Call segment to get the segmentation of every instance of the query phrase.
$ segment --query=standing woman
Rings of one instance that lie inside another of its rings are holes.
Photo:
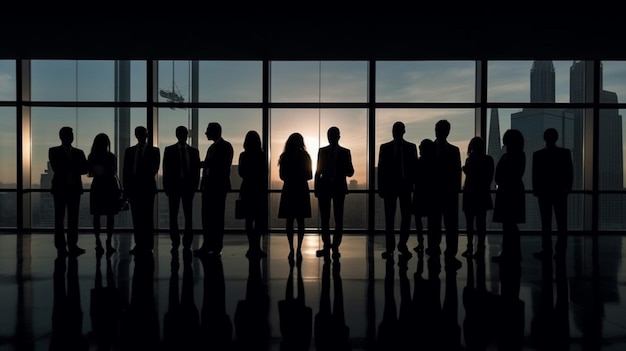
[[[493,215],[493,222],[502,223],[502,242],[500,255],[492,257],[493,262],[518,262],[522,259],[521,255],[520,236],[518,224],[525,222],[525,187],[522,178],[525,171],[526,160],[524,150],[524,138],[521,132],[515,129],[508,129],[503,136],[503,141],[506,151],[501,157],[496,167],[494,179],[497,187]]]
[[[462,168],[465,175],[465,180],[463,190],[463,195],[462,208],[465,215],[467,228],[467,250],[461,254],[465,257],[479,256],[484,254],[486,233],[486,217],[487,211],[493,209],[493,205],[490,189],[494,174],[494,161],[492,157],[486,154],[484,140],[480,137],[476,136],[470,140],[468,147],[465,164]],[[473,237],[476,232],[478,239],[476,248],[476,252],[472,255],[473,245]]]
[[[239,174],[242,180],[240,191],[240,197],[245,206],[245,226],[249,244],[249,249],[246,255],[249,258],[260,258],[268,256],[261,248],[260,239],[267,231],[268,201],[268,167],[265,153],[262,147],[260,135],[256,131],[252,130],[246,134],[243,146],[245,150],[239,155],[238,170]]]
[[[90,199],[90,212],[93,216],[93,220],[94,232],[96,240],[96,252],[101,255],[104,251],[100,238],[101,225],[99,220],[102,215],[106,215],[106,230],[107,234],[106,243],[106,251],[107,255],[113,254],[115,250],[111,242],[114,225],[114,217],[119,211],[119,192],[117,174],[117,156],[110,151],[110,140],[107,134],[101,133],[95,137],[88,159],[89,170],[88,176],[93,178],[91,186]]]
[[[287,140],[283,152],[280,156],[278,162],[280,179],[284,181],[281,195],[278,218],[286,218],[286,229],[290,252],[288,258],[293,260],[294,252],[294,219],[298,224],[297,232],[298,236],[297,240],[297,256],[299,260],[302,257],[301,248],[304,236],[304,218],[311,218],[311,207],[308,180],[312,179],[312,161],[310,156],[305,147],[303,136],[299,133],[292,133]]]

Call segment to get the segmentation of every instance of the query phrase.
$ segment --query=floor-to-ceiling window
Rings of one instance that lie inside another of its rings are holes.
[[[501,136],[509,128],[520,129],[525,136],[527,207],[527,220],[522,229],[534,231],[540,228],[536,199],[532,195],[531,177],[532,153],[543,146],[542,134],[546,127],[555,127],[560,132],[558,144],[572,149],[574,168],[574,191],[569,200],[569,227],[573,230],[618,230],[624,228],[624,148],[621,98],[626,94],[624,75],[626,65],[621,61],[427,61],[358,60],[344,61],[274,61],[252,60],[193,61],[37,60],[27,61],[1,60],[0,65],[0,153],[0,226],[13,229],[23,222],[24,228],[51,229],[53,224],[53,209],[49,192],[51,172],[47,163],[47,148],[59,144],[58,131],[63,125],[73,127],[76,136],[74,144],[88,153],[95,134],[102,132],[109,134],[120,165],[124,149],[135,143],[133,129],[140,125],[150,126],[153,139],[161,150],[175,142],[174,128],[182,124],[190,129],[189,143],[199,148],[203,158],[210,143],[203,134],[209,122],[219,122],[223,128],[223,136],[232,143],[235,151],[232,172],[233,193],[228,196],[226,224],[228,230],[243,230],[243,221],[234,219],[233,206],[240,183],[237,167],[245,133],[250,130],[258,131],[267,150],[270,173],[270,226],[278,231],[284,228],[284,221],[276,217],[282,182],[279,178],[277,160],[290,133],[302,133],[315,168],[318,148],[329,144],[325,133],[330,126],[338,126],[341,131],[340,144],[352,150],[355,174],[348,179],[350,193],[346,199],[345,230],[382,230],[384,223],[381,199],[376,195],[376,169],[379,145],[392,139],[391,126],[396,121],[405,122],[407,129],[405,139],[418,144],[425,138],[434,139],[434,126],[439,119],[447,119],[453,126],[448,140],[459,148],[464,163],[468,141],[477,134],[485,139],[488,153],[497,161],[502,152]],[[160,191],[156,209],[159,229],[169,228],[166,195]],[[82,202],[80,224],[85,227],[91,226],[88,204],[90,177],[84,176],[85,192]],[[305,222],[310,231],[319,227],[316,200],[311,192],[313,216]],[[131,227],[128,213],[120,213],[116,225],[119,229]],[[200,196],[196,196],[194,226],[200,230]],[[18,198],[27,199],[27,211],[21,213],[16,205]],[[29,74],[19,76],[16,67],[27,64]],[[459,205],[460,228],[466,228]],[[500,230],[498,223],[489,223],[489,229]],[[477,73],[480,66],[487,70],[484,77]],[[21,86],[28,94],[16,94]],[[595,217],[597,228],[590,224]]]

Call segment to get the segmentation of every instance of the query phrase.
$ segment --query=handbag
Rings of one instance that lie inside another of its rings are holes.
[[[246,218],[246,214],[245,203],[241,198],[237,198],[235,201],[235,218],[238,219],[244,219]]]
[[[123,187],[121,182],[117,174],[115,176],[117,182],[118,200],[117,198],[118,206],[118,210],[121,211],[126,211],[130,209],[129,201],[124,195]]]

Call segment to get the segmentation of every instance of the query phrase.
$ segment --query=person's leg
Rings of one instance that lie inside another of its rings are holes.
[[[535,257],[540,259],[547,258],[551,258],[552,252],[552,219],[553,203],[551,198],[546,196],[539,196],[538,201],[541,224],[541,237],[542,247],[541,251],[533,253]]]
[[[67,207],[67,219],[68,225],[67,240],[68,248],[70,252],[73,250],[75,254],[79,254],[84,253],[84,250],[78,247],[78,228],[79,214],[80,202],[81,194],[72,194],[68,196]]]
[[[112,244],[112,239],[115,220],[115,216],[112,214],[106,216],[106,223],[107,231],[106,246],[107,254],[109,255],[116,251]]]
[[[446,246],[445,255],[450,258],[454,258],[458,251],[458,194],[453,194],[445,200],[444,209],[444,222],[446,237]]]
[[[210,218],[210,196],[206,190],[201,193],[201,214],[202,232],[203,242],[200,248],[195,252],[200,253],[204,253],[208,252],[210,243],[209,238],[211,233],[210,226],[211,225]]]
[[[566,251],[568,238],[567,217],[567,195],[563,195],[555,198],[554,205],[554,209],[557,228],[557,240],[555,246],[555,255],[565,255]]]
[[[53,194],[54,208],[54,240],[55,248],[61,253],[67,252],[66,246],[65,231],[65,227],[64,223],[67,204],[67,196],[64,194]]]
[[[318,197],[319,211],[320,211],[321,229],[321,236],[323,248],[316,253],[318,257],[319,256],[327,254],[331,246],[330,229],[330,221],[331,201],[331,197],[326,195],[322,195]]]
[[[486,222],[487,210],[481,210],[477,212],[475,219],[476,223],[476,235],[477,239],[475,255],[479,256],[483,255],[485,251],[487,227],[486,226]]]
[[[173,249],[177,249],[180,244],[180,238],[179,229],[178,216],[180,205],[181,196],[177,194],[168,194],[168,200],[169,228],[171,241]]]
[[[462,254],[463,257],[470,257],[472,254],[473,248],[474,228],[474,224],[475,218],[477,222],[477,217],[473,210],[467,210],[463,213],[465,214],[466,224],[467,246],[467,248]]]
[[[216,207],[217,205],[215,222],[216,222],[215,228],[216,232],[215,239],[215,252],[220,253],[224,247],[223,240],[224,242],[225,220],[225,213],[227,192],[220,192],[216,194]]]
[[[345,202],[345,194],[336,194],[333,199],[333,212],[335,223],[335,233],[333,234],[332,245],[333,251],[338,254],[339,252],[339,247],[342,241],[343,235],[344,208]]]
[[[387,195],[383,200],[384,204],[385,220],[385,247],[386,251],[382,254],[387,258],[392,255],[395,249],[395,233],[394,228],[397,197],[395,196]]]
[[[293,260],[294,252],[294,218],[286,218],[286,234],[288,242],[289,248],[289,258]]]
[[[303,217],[298,217],[296,218],[297,226],[297,251],[300,255],[302,253],[301,252],[303,241],[305,228],[304,224],[305,220]]]
[[[101,228],[101,219],[99,214],[95,214],[91,217],[93,217],[93,227],[96,244],[96,253],[100,254],[104,253],[104,249],[102,245],[100,236]]]
[[[182,240],[184,248],[191,248],[193,241],[193,206],[194,192],[187,194],[183,194],[182,198],[182,202],[184,218],[184,225],[183,240]]]
[[[400,212],[401,216],[400,231],[399,240],[397,245],[398,249],[402,254],[410,257],[411,255],[408,249],[407,244],[409,237],[411,220],[412,212],[412,204],[411,193],[406,193],[400,194],[399,198]]]

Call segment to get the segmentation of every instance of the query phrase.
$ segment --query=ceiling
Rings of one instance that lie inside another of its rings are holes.
[[[132,14],[96,15],[92,13],[87,15],[83,13],[48,16],[40,14],[9,16],[0,23],[3,34],[0,58],[125,59],[282,59],[298,60],[413,59],[626,59],[626,30],[622,21],[604,20],[599,24],[584,14],[566,15],[457,14],[390,15],[384,14],[352,14],[348,15],[308,14],[273,15],[269,14],[222,14],[218,15],[178,14]]]

